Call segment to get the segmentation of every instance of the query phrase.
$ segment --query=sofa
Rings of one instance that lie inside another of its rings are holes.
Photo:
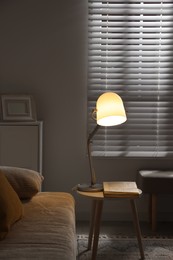
[[[75,204],[74,199],[70,193],[62,192],[43,192],[40,190],[43,177],[37,172],[31,170],[13,167],[9,167],[1,166],[0,169],[0,259],[17,259],[22,260],[26,259],[45,260],[49,259],[58,260],[72,260],[76,259],[76,241],[75,218]]]

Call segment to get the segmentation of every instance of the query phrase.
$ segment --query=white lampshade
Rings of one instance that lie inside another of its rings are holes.
[[[115,93],[111,92],[106,92],[99,97],[96,104],[96,114],[97,124],[103,126],[111,126],[118,125],[124,123],[127,119],[124,107],[123,102],[120,96]]]

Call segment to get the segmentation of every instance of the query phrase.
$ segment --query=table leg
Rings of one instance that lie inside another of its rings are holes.
[[[93,234],[93,243],[92,252],[92,256],[91,260],[95,260],[97,255],[97,251],[99,238],[100,226],[102,212],[103,204],[103,200],[96,200],[95,203],[95,208],[94,212],[95,211],[94,217]]]
[[[89,233],[88,244],[88,248],[86,249],[90,250],[92,245],[92,241],[94,232],[95,219],[96,209],[96,200],[92,200],[92,208],[91,212],[90,225]]]
[[[134,224],[136,232],[138,242],[141,258],[141,260],[145,259],[143,247],[142,240],[141,232],[139,222],[137,211],[136,206],[134,199],[132,199],[130,200],[131,204],[132,212],[133,214]]]
[[[157,195],[155,194],[151,194],[150,197],[150,220],[153,233],[154,232],[156,231],[157,227],[156,215],[157,205]]]

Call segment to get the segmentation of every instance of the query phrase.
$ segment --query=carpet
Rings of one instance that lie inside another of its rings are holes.
[[[100,235],[99,240],[97,256],[97,260],[140,260],[140,255],[137,240],[135,237],[115,236]],[[161,237],[146,237],[142,238],[145,257],[146,260],[173,260],[173,238],[165,237]],[[87,247],[88,237],[87,235],[78,235],[78,260],[91,260],[91,251],[87,251]]]

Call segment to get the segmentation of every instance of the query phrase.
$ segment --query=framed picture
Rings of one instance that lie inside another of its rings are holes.
[[[1,102],[2,116],[2,120],[5,121],[19,121],[17,122],[26,121],[36,121],[36,116],[35,103],[33,97],[30,95],[1,95]]]

